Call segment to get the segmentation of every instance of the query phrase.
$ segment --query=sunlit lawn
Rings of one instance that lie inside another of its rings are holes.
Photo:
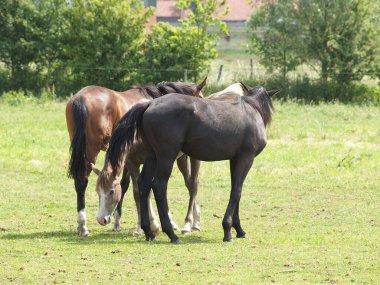
[[[98,201],[92,176],[86,196],[88,220],[91,236],[86,238],[76,236],[76,198],[72,181],[66,177],[69,142],[64,119],[64,103],[26,104],[15,106],[0,103],[0,284],[55,284],[59,283],[80,284],[291,284],[331,283],[338,284],[380,284],[380,107],[327,104],[316,106],[274,102],[277,110],[268,132],[269,139],[267,147],[255,161],[246,181],[240,208],[242,224],[248,235],[248,239],[235,239],[233,243],[223,243],[221,221],[229,198],[230,176],[227,162],[203,163],[201,167],[199,200],[202,212],[202,232],[182,237],[183,245],[171,245],[166,235],[161,234],[156,243],[148,243],[141,237],[135,237],[132,233],[137,220],[131,190],[127,195],[124,206],[123,231],[116,233],[111,231],[111,226],[101,228],[95,220]],[[182,226],[187,206],[188,195],[178,170],[174,169],[168,191],[170,207],[176,221]],[[97,164],[102,165],[103,155]]]

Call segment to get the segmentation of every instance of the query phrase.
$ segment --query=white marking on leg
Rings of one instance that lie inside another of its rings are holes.
[[[193,220],[192,229],[195,230],[200,231],[200,226],[201,222],[200,217],[200,211],[201,213],[200,207],[197,201],[194,202],[193,213]]]
[[[149,218],[152,232],[156,232],[159,231],[159,224],[157,216],[154,211],[153,206],[151,200],[151,194],[149,194],[148,202],[148,206]]]
[[[174,230],[179,230],[179,226],[175,223],[170,212],[171,211],[168,211],[168,215],[172,226]]]
[[[80,236],[87,236],[89,235],[89,231],[86,224],[86,213],[85,209],[83,209],[79,211],[77,217],[77,222],[78,224],[77,231]]]
[[[115,220],[114,224],[113,231],[121,231],[121,225],[120,221],[121,217],[118,212],[117,209],[114,213],[114,218]]]
[[[191,224],[190,222],[186,222],[182,230],[181,229],[182,234],[192,233],[191,232]]]

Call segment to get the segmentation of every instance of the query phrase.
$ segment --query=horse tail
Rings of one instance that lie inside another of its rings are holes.
[[[80,97],[75,98],[72,105],[72,112],[74,120],[75,129],[73,138],[71,142],[70,149],[71,155],[69,165],[68,176],[75,179],[79,179],[84,178],[85,174],[86,164],[86,124],[88,115],[88,111],[83,96],[78,96]]]
[[[114,174],[119,173],[121,167],[121,163],[123,159],[123,154],[126,148],[133,146],[135,139],[139,139],[143,131],[142,126],[143,115],[152,102],[152,101],[137,104],[130,109],[120,120],[112,135],[106,155],[106,160],[110,162]]]

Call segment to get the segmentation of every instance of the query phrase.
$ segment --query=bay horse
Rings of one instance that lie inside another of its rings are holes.
[[[95,164],[99,152],[107,149],[112,132],[120,118],[136,103],[152,100],[169,93],[175,92],[195,96],[203,97],[202,89],[206,81],[198,85],[193,83],[177,82],[164,82],[154,86],[136,86],[126,92],[119,92],[98,86],[89,86],[82,89],[70,98],[66,106],[66,120],[71,144],[70,149],[71,154],[68,175],[73,178],[77,195],[77,233],[82,237],[90,234],[86,223],[85,196],[89,176],[92,170],[91,164]],[[115,218],[114,229],[119,232],[123,198],[128,188],[131,175],[133,183],[133,192],[138,214],[138,223],[135,233],[141,233],[139,198],[137,183],[139,172],[139,161],[129,161],[125,166],[120,184],[121,194],[114,216]],[[200,162],[190,158],[191,167],[188,166],[187,157],[185,155],[177,160],[178,166],[183,176],[191,197],[197,193],[197,179]],[[194,202],[186,217],[186,221],[190,221],[195,229],[199,229],[200,218],[199,207],[195,198],[191,198]],[[150,204],[150,215],[152,222],[152,230],[158,229],[158,223]],[[136,151],[136,157],[140,156]],[[186,224],[184,230],[188,230]]]
[[[133,107],[122,117],[113,133],[106,156],[114,172],[120,171],[121,163],[125,150],[133,145],[136,137],[142,139],[148,152],[138,183],[140,193],[141,225],[147,240],[154,240],[155,236],[149,227],[148,206],[148,199],[151,187],[155,197],[163,231],[167,234],[173,244],[182,242],[174,232],[168,216],[167,185],[172,169],[174,161],[180,151],[197,160],[211,161],[230,160],[231,184],[231,190],[229,202],[222,223],[224,231],[224,241],[232,241],[231,226],[236,230],[238,238],[243,238],[247,235],[240,225],[239,206],[243,183],[255,157],[261,153],[267,142],[266,127],[271,121],[273,108],[271,97],[276,94],[278,90],[267,91],[264,87],[251,88],[241,83],[245,96],[235,95],[231,100],[208,100],[176,94],[169,94],[152,101],[137,104]]]

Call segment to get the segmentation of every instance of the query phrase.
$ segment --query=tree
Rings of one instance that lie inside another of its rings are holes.
[[[298,6],[296,15],[302,25],[306,35],[305,42],[307,47],[303,56],[310,63],[316,63],[320,72],[323,83],[329,79],[329,78],[343,83],[362,79],[364,75],[370,74],[374,67],[376,52],[376,48],[374,40],[378,37],[379,27],[372,24],[378,10],[378,2],[366,0],[337,0],[333,1],[325,0],[300,0]]]
[[[36,90],[41,87],[42,82],[41,77],[41,71],[45,65],[43,60],[46,50],[45,39],[49,29],[49,23],[44,14],[45,11],[31,1],[23,0],[4,0],[0,6],[0,61],[4,63],[9,72],[8,84],[7,89],[13,89]]]
[[[286,79],[288,72],[295,69],[301,62],[300,51],[303,47],[302,40],[303,35],[300,32],[300,24],[297,18],[295,17],[296,7],[293,0],[281,0],[277,2],[268,2],[257,10],[251,17],[248,23],[250,38],[250,52],[260,56],[260,63],[265,66],[268,70],[272,71],[276,69],[280,69],[284,79]]]
[[[185,18],[180,20],[181,26],[174,26],[164,23],[156,23],[148,35],[145,43],[143,63],[146,69],[149,69],[149,73],[143,78],[151,82],[155,82],[165,80],[184,80],[186,75],[196,81],[203,72],[208,68],[210,61],[217,57],[216,45],[216,41],[219,37],[218,30],[227,35],[227,25],[219,19],[229,12],[225,5],[225,1],[217,0],[179,0],[176,8],[186,10],[189,15]],[[224,10],[220,14],[216,13],[220,9]]]
[[[72,81],[70,88],[71,93],[86,85],[94,84],[106,86],[115,89],[123,89],[127,83],[133,82],[137,72],[139,59],[141,55],[140,51],[144,36],[145,25],[148,18],[153,12],[149,9],[145,9],[143,3],[137,0],[72,0],[63,12],[63,20],[60,39],[61,55],[62,62],[60,66]]]
[[[378,49],[375,42],[379,35],[379,26],[374,24],[379,12],[379,1],[361,0],[300,0],[296,1],[284,0],[279,0],[275,2],[268,2],[250,19],[252,52],[258,53],[262,57],[261,62],[267,65],[271,63],[277,68],[282,68],[283,74],[302,63],[306,63],[318,71],[323,82],[330,80],[345,83],[362,79],[364,75],[373,74],[376,65],[376,56]]]

